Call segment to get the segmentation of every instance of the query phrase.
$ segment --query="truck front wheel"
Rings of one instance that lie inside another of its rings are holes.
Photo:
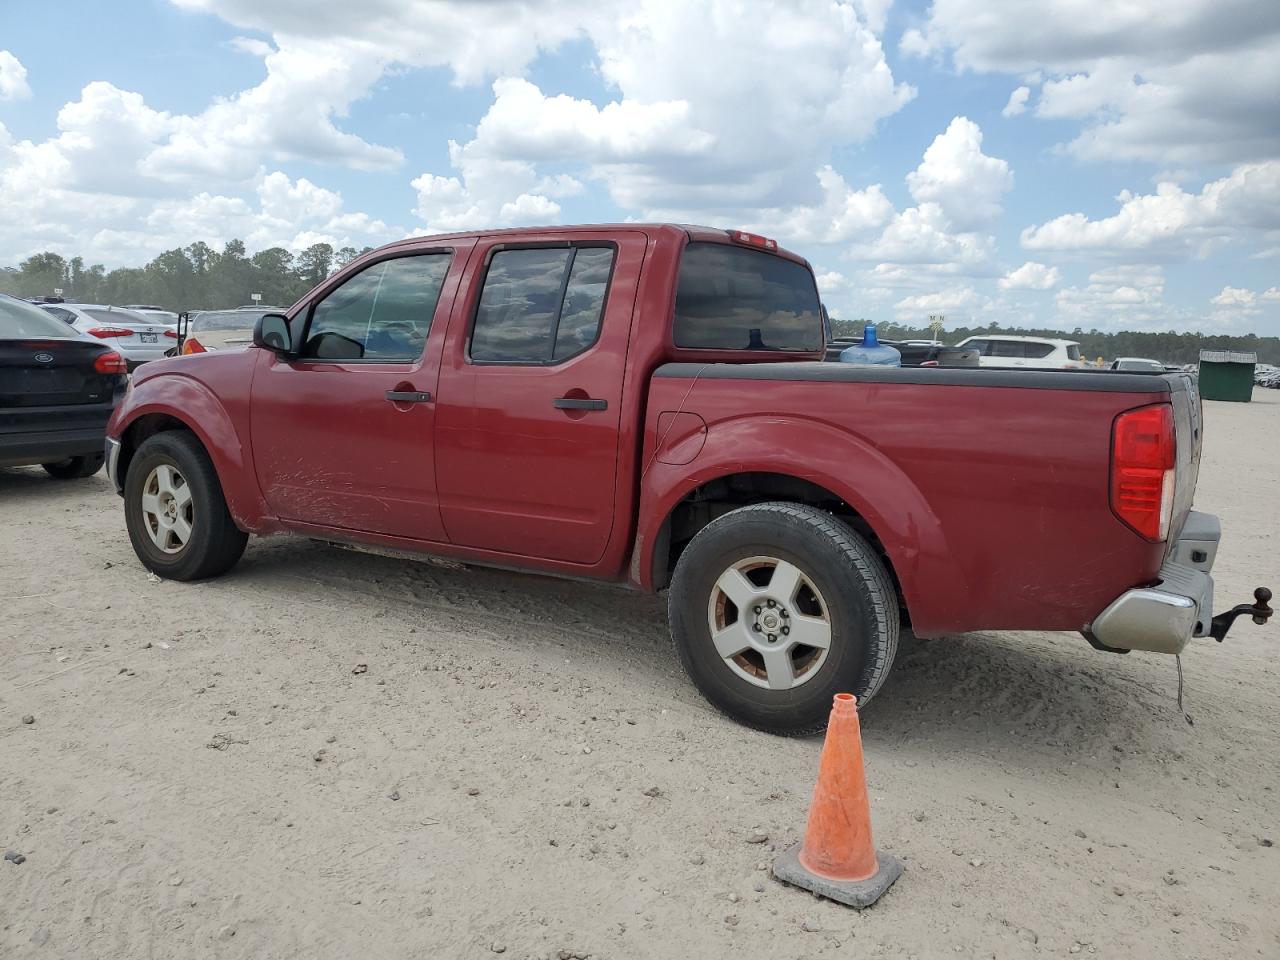
[[[900,628],[894,584],[877,554],[857,532],[831,514],[804,504],[773,502],[742,507],[723,515],[704,527],[685,548],[675,569],[669,597],[669,623],[684,670],[712,704],[734,720],[771,733],[798,736],[824,729],[835,692],[850,692],[864,705],[885,682],[896,652]]]
[[[245,549],[248,535],[237,528],[230,515],[213,464],[197,438],[187,431],[165,431],[148,438],[138,449],[130,463],[124,485],[126,525],[136,554],[146,568],[165,579],[188,581],[218,576],[233,567]]]

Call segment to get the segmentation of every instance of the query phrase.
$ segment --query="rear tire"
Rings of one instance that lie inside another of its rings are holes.
[[[102,454],[73,457],[63,461],[41,464],[42,468],[52,477],[62,480],[87,478],[97,473],[102,467],[104,463],[104,458]]]
[[[814,506],[774,501],[740,508],[711,521],[685,548],[675,569],[669,599],[669,619],[672,636],[685,671],[708,700],[730,718],[756,729],[782,735],[807,735],[825,729],[835,693],[853,692],[862,708],[884,684],[896,655],[899,631],[898,600],[887,570],[874,549],[848,525]]]
[[[146,568],[165,579],[188,581],[219,576],[233,567],[242,555],[249,535],[237,528],[230,515],[211,459],[195,435],[185,431],[165,431],[148,438],[133,455],[124,484],[125,517],[129,535],[137,556]]]

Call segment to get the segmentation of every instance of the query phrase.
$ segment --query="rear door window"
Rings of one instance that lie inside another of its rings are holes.
[[[562,362],[588,349],[598,338],[614,257],[613,247],[560,247],[499,250],[490,260],[472,332],[469,355],[476,362],[540,365]]]
[[[760,251],[719,243],[697,242],[688,244],[682,258],[677,289],[673,334],[675,346],[688,349],[814,351],[824,346],[823,322],[816,284],[811,271],[802,264]]]
[[[991,340],[990,349],[987,355],[1002,358],[1022,358],[1026,356],[1023,343],[1015,341],[997,340]]]
[[[1024,343],[1025,357],[1032,359],[1041,359],[1047,357],[1053,352],[1054,348],[1053,344],[1041,343]]]

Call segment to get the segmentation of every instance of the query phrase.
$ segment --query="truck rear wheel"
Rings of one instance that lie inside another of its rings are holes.
[[[206,451],[194,435],[184,431],[162,431],[143,442],[130,462],[124,486],[126,525],[136,554],[146,568],[165,579],[187,581],[219,576],[235,565],[245,549],[248,535],[236,527],[228,511],[214,467]]]
[[[816,733],[825,727],[834,693],[852,692],[862,706],[885,682],[896,652],[900,628],[894,584],[876,552],[857,532],[827,512],[802,504],[772,502],[738,508],[712,521],[691,540],[676,565],[669,597],[669,623],[684,670],[712,704],[736,721],[774,734],[793,735]]]

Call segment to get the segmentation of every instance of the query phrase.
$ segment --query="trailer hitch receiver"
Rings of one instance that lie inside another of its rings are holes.
[[[1269,605],[1273,592],[1264,586],[1254,590],[1255,604],[1239,604],[1230,610],[1212,617],[1210,635],[1221,643],[1239,616],[1246,615],[1250,616],[1255,624],[1264,625],[1274,612]]]

